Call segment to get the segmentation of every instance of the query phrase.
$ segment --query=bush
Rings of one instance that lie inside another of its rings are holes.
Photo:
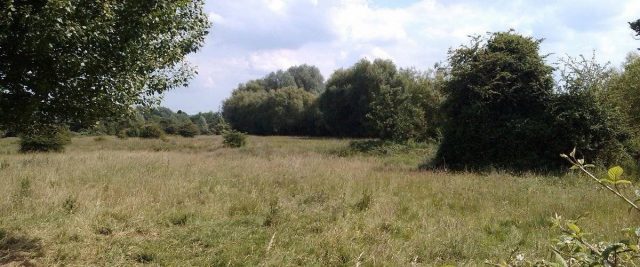
[[[196,136],[200,133],[199,132],[198,126],[197,126],[193,123],[190,121],[187,122],[179,127],[178,130],[178,134],[181,136],[191,138]]]
[[[116,137],[120,139],[125,139],[129,137],[126,130],[121,130],[116,133]]]
[[[65,146],[71,142],[71,137],[70,133],[66,128],[57,126],[38,126],[41,128],[33,129],[29,129],[28,133],[21,135],[20,146],[20,152],[59,152],[63,151]]]
[[[215,123],[210,126],[211,129],[210,130],[212,134],[217,135],[221,135],[225,133],[226,132],[231,130],[231,127],[221,116]]]
[[[246,145],[246,134],[243,133],[238,131],[232,130],[224,133],[223,134],[223,142],[224,146],[228,147],[237,148],[242,147]]]
[[[493,167],[519,171],[544,169],[550,166],[559,166],[555,157],[549,157],[549,149],[546,145],[549,138],[548,106],[553,94],[552,67],[545,64],[544,58],[538,52],[541,41],[510,32],[492,33],[487,40],[477,37],[470,46],[463,46],[450,52],[449,59],[451,73],[443,88],[446,96],[443,108],[446,117],[443,129],[444,137],[435,160],[436,165],[458,170],[467,169],[488,169]],[[555,156],[562,151],[552,151]]]
[[[141,129],[139,137],[143,138],[154,139],[159,139],[164,136],[164,132],[162,130],[158,125],[154,124],[150,124],[146,125]]]

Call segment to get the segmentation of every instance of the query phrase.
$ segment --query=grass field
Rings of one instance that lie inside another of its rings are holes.
[[[586,216],[581,222],[582,227],[594,233],[613,231],[638,224],[638,217],[627,212],[621,203],[583,177],[569,175],[564,177],[514,176],[503,173],[480,174],[421,171],[416,167],[433,155],[435,147],[423,147],[415,150],[373,154],[348,153],[348,140],[277,137],[250,137],[247,147],[239,149],[222,148],[220,137],[200,137],[193,139],[170,137],[168,141],[152,140],[81,137],[75,138],[64,154],[18,154],[16,139],[0,139],[0,265],[94,265],[107,266],[143,264],[177,266],[286,266],[297,265],[330,266],[386,266],[481,265],[484,261],[508,257],[515,248],[528,257],[549,257],[551,239],[558,234],[549,227],[548,219],[556,213],[571,218]]]

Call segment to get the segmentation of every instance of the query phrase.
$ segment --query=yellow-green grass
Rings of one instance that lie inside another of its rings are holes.
[[[570,218],[585,215],[580,224],[598,237],[638,223],[638,217],[628,212],[622,203],[583,177],[512,176],[504,173],[480,174],[421,171],[416,167],[433,153],[433,149],[384,155],[374,155],[341,153],[350,140],[250,136],[247,147],[239,149],[223,148],[221,137],[200,137],[193,139],[171,137],[167,140],[154,140],[77,137],[64,153],[40,154],[19,154],[16,139],[0,139],[0,264],[69,265],[92,265],[109,266],[146,264],[176,266],[286,266],[297,265],[330,266],[407,266],[413,263],[425,266],[450,264],[459,265],[480,265],[486,260],[505,258],[517,248],[528,257],[548,257],[551,240],[558,233],[549,227],[548,219],[556,213]]]

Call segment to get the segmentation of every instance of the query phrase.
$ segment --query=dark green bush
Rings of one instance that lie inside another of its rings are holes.
[[[190,121],[188,121],[180,126],[178,129],[178,134],[181,136],[191,138],[196,136],[199,134],[199,130],[197,125],[196,125]]]
[[[154,139],[158,139],[164,136],[164,132],[162,130],[158,125],[154,124],[150,124],[146,125],[141,129],[139,137],[143,138]]]
[[[224,133],[223,134],[223,142],[224,146],[228,147],[237,148],[242,147],[246,145],[246,134],[243,133],[238,131],[232,130]]]
[[[57,126],[38,126],[38,128],[28,130],[28,133],[22,134],[20,138],[20,152],[59,152],[63,151],[65,146],[71,142],[71,134],[66,128]]]

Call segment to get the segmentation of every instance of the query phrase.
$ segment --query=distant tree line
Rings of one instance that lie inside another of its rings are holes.
[[[219,135],[231,129],[219,112],[207,112],[190,115],[180,110],[175,112],[168,108],[164,107],[146,107],[138,106],[131,115],[127,119],[114,121],[99,121],[96,126],[89,128],[84,128],[79,125],[70,127],[71,131],[93,135],[117,135],[121,137],[146,137],[145,131],[149,131],[150,127],[160,130],[160,134],[179,135],[186,137],[193,137],[197,135]],[[148,137],[155,137],[158,134],[151,134]]]

